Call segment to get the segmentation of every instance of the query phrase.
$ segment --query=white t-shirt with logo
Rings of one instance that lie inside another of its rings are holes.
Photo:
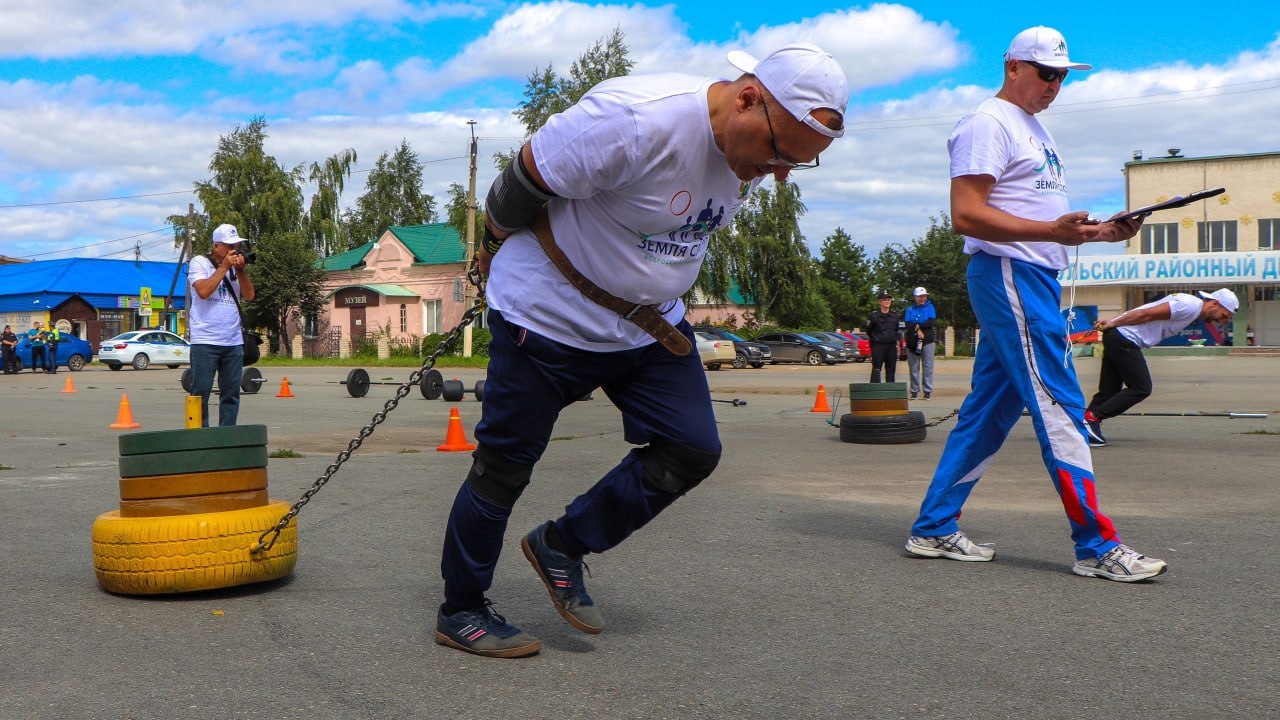
[[[743,182],[735,176],[714,140],[710,124],[707,93],[712,80],[677,73],[614,78],[599,84],[571,108],[552,117],[531,139],[534,162],[555,197],[547,205],[556,242],[578,271],[609,293],[631,302],[659,305],[659,311],[673,324],[682,320],[686,309],[680,298],[696,281],[712,232],[727,226],[759,181]],[[510,236],[494,259],[487,285],[488,303],[516,323],[558,342],[591,351],[616,351],[649,345],[655,340],[636,325],[586,298],[563,277],[545,254],[531,230],[525,228]]]
[[[990,175],[996,180],[988,200],[990,206],[1017,217],[1041,221],[1054,220],[1069,211],[1065,171],[1054,139],[1035,116],[1002,99],[989,97],[972,113],[959,120],[947,142],[951,160],[950,173],[952,178],[970,175]],[[992,255],[1019,259],[1058,271],[1068,266],[1067,247],[1056,243],[1039,241],[996,243],[966,236],[963,250],[971,255],[979,251]]]
[[[1138,307],[1135,311],[1156,306],[1167,302],[1170,306],[1170,318],[1160,319],[1136,325],[1122,326],[1115,328],[1119,333],[1139,347],[1148,348],[1181,331],[1198,318],[1203,308],[1204,301],[1190,294],[1176,293]]]
[[[228,291],[226,282],[220,282],[216,290],[206,299],[200,298],[193,288],[194,283],[211,277],[217,270],[208,257],[196,256],[190,260],[187,279],[189,307],[188,322],[191,344],[230,346],[243,344],[239,312],[234,298]],[[230,282],[238,298],[240,290],[235,280]]]

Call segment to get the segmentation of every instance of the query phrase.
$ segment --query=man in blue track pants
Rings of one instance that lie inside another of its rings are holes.
[[[1139,554],[1121,542],[1110,520],[1099,509],[1083,418],[1085,403],[1067,348],[1067,326],[1059,310],[1061,291],[1056,274],[1067,265],[1066,246],[1123,240],[1136,234],[1142,220],[1097,223],[1084,212],[1069,212],[1065,170],[1055,140],[1035,116],[1055,100],[1070,69],[1087,70],[1091,66],[1069,60],[1065,39],[1055,30],[1040,25],[1017,34],[1005,56],[1002,90],[958,123],[948,142],[951,164],[951,204],[954,227],[965,236],[965,252],[971,255],[967,271],[968,291],[982,334],[974,365],[971,393],[966,397],[906,545],[909,554],[965,561],[990,561],[995,549],[972,542],[957,526],[962,506],[1025,409],[1030,414],[1046,468],[1067,513],[1076,555],[1073,573],[1130,583],[1154,577],[1166,571],[1165,562]]]

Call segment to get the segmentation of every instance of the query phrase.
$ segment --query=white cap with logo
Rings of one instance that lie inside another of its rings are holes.
[[[229,245],[235,245],[245,240],[238,235],[237,228],[233,225],[224,223],[216,228],[213,232],[212,239],[213,243]]]
[[[913,292],[913,296],[920,296],[928,294],[925,288],[921,286],[922,287],[916,287]]]
[[[1036,26],[1020,32],[1013,40],[1004,56],[1005,60],[1016,60],[1033,62],[1047,67],[1061,69],[1090,70],[1092,65],[1074,62],[1069,59],[1066,41],[1059,31],[1045,26]]]
[[[727,53],[728,60],[735,67],[758,78],[773,97],[796,119],[826,137],[837,138],[844,134],[844,129],[832,130],[812,116],[813,111],[824,108],[837,111],[843,120],[849,98],[848,82],[841,67],[830,54],[815,45],[807,43],[797,43],[781,47],[760,60],[743,51],[737,50]]]
[[[1207,293],[1199,290],[1198,295],[1204,299],[1217,301],[1221,306],[1234,315],[1240,305],[1237,296],[1232,290],[1225,288],[1221,288],[1211,293]]]

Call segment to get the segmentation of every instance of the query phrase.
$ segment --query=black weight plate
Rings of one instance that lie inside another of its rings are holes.
[[[474,386],[474,391],[475,399],[482,402],[484,399],[485,380],[477,380]]]
[[[420,387],[421,393],[425,399],[432,400],[439,398],[443,391],[443,378],[439,371],[432,369],[423,375],[420,381]]]
[[[118,437],[119,454],[123,456],[219,448],[265,446],[267,442],[267,425],[247,425],[127,433]]]
[[[257,394],[263,382],[262,375],[259,369],[254,367],[244,369],[242,376],[241,389],[242,393],[251,394]]]
[[[344,383],[350,396],[358,398],[367,395],[371,384],[368,372],[361,368],[357,368],[350,371]]]
[[[157,475],[180,474],[263,467],[267,467],[268,453],[266,446],[188,450],[182,451],[121,456],[118,461],[121,478]],[[177,432],[191,432],[189,429]]]
[[[442,392],[443,399],[448,402],[457,402],[462,400],[465,394],[465,387],[461,381],[455,379],[443,381]]]
[[[192,370],[188,368],[182,373],[180,382],[182,387],[185,392],[190,393],[192,385]]]

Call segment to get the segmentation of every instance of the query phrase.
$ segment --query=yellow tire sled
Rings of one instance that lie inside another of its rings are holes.
[[[257,556],[250,553],[262,534],[274,526],[291,507],[287,501],[275,501],[263,506],[228,511],[152,517],[121,517],[118,510],[101,514],[92,525],[94,569],[98,582],[106,591],[129,595],[167,594],[216,589],[283,578],[292,572],[297,560],[297,528],[295,519],[284,529],[271,549]]]

